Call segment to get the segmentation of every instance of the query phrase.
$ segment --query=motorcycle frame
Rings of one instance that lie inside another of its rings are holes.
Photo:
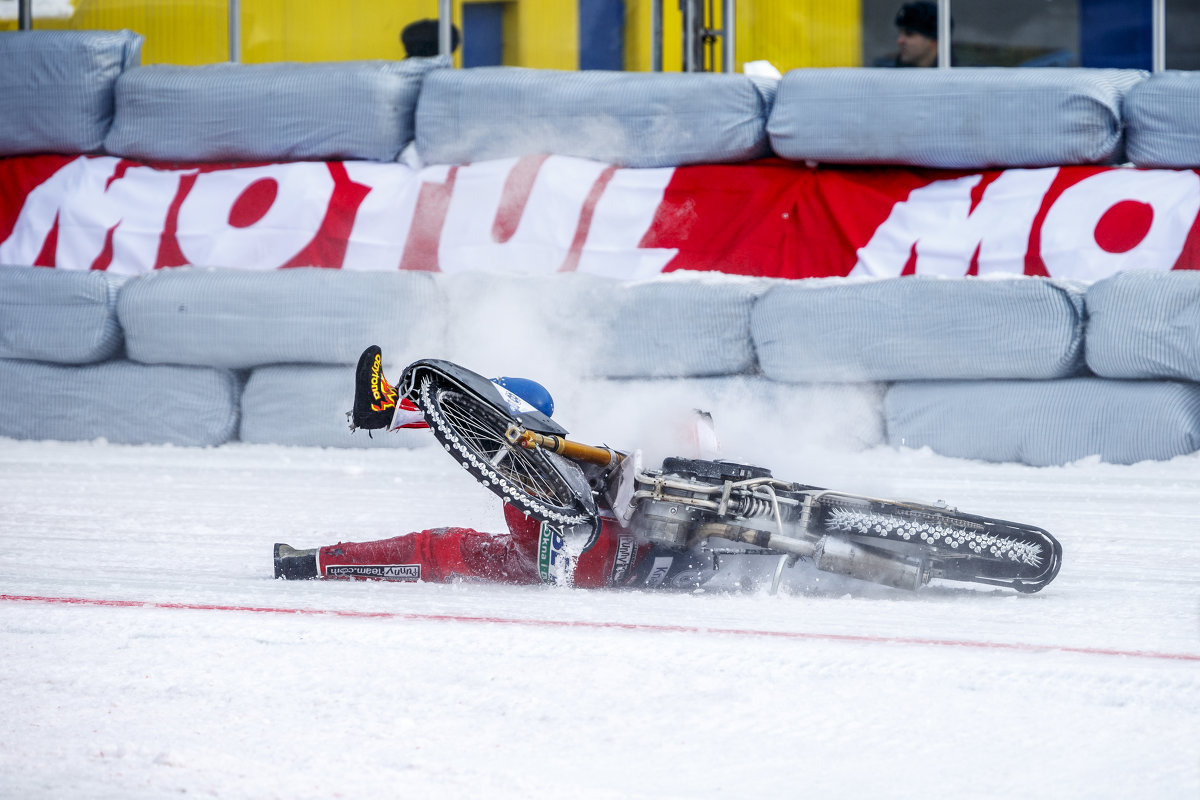
[[[769,591],[773,594],[778,591],[784,569],[800,558],[810,559],[818,568],[900,588],[915,589],[929,582],[932,573],[925,558],[916,563],[902,554],[889,555],[886,548],[864,547],[846,538],[809,532],[814,502],[825,494],[840,494],[825,490],[807,491],[794,484],[772,477],[760,476],[739,480],[726,479],[719,486],[672,479],[657,471],[637,470],[634,475],[634,485],[649,485],[650,489],[635,489],[630,498],[631,507],[638,508],[645,501],[684,505],[725,519],[729,517],[731,500],[747,497],[768,503],[775,531],[723,522],[703,522],[689,527],[686,540],[680,543],[662,539],[656,541],[687,551],[705,551],[715,554],[761,554],[779,556]],[[567,458],[611,471],[623,463],[627,455],[609,448],[578,443],[556,435],[539,434],[514,423],[506,430],[505,438],[511,445],[527,448],[544,448]],[[800,512],[794,526],[805,538],[790,535],[785,528],[781,505],[799,506]],[[758,550],[725,550],[709,548],[708,540],[720,538],[752,546]],[[801,494],[803,499],[779,496],[777,489]]]

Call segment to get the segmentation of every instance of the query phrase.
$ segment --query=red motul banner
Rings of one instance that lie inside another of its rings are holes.
[[[313,162],[223,165],[150,165],[109,157],[46,156],[0,158],[0,263],[136,274],[164,267],[191,265],[264,270],[297,266],[373,270],[554,272],[575,270],[628,279],[688,268],[769,277],[944,275],[1014,273],[1095,280],[1125,269],[1200,269],[1200,175],[1197,171],[1077,167],[960,172],[892,167],[849,168],[813,167],[776,161],[654,169],[624,169],[572,157],[544,156],[415,170],[399,163]]]

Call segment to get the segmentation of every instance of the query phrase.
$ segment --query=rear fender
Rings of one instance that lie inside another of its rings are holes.
[[[453,362],[434,359],[422,359],[414,362],[405,368],[398,385],[404,396],[415,404],[423,375],[433,374],[456,385],[464,391],[491,406],[527,430],[549,435],[566,436],[568,431],[518,396],[498,386],[490,380]]]

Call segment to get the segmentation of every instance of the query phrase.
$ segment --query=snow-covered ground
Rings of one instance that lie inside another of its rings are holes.
[[[439,450],[331,450],[239,445],[205,449],[0,440],[0,798],[213,796],[222,798],[425,797],[517,798],[958,797],[1197,798],[1200,785],[1200,455],[1127,467],[1087,462],[1051,469],[969,462],[880,447],[816,455],[779,446],[765,463],[782,477],[854,491],[952,503],[964,510],[1038,524],[1056,534],[1065,545],[1062,574],[1034,596],[942,585],[914,594],[795,575],[786,594],[678,595],[465,584],[415,585],[272,581],[270,551],[275,540],[309,546],[447,524],[500,529],[499,505]]]

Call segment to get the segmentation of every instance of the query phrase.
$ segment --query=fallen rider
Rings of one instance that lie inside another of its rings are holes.
[[[274,545],[274,575],[281,579],[364,579],[404,582],[423,581],[482,580],[511,584],[552,584],[591,588],[625,586],[696,589],[717,569],[712,560],[651,545],[636,538],[634,532],[606,514],[588,523],[571,526],[552,526],[506,504],[503,509],[508,532],[490,533],[463,527],[440,527],[367,542],[343,542],[301,551],[286,544]],[[361,354],[355,373],[355,400],[351,414],[352,428],[372,430],[428,427],[420,411],[409,399],[398,400],[398,391],[384,378],[380,348],[372,345]],[[554,411],[552,395],[541,385],[528,379],[496,378],[493,383],[550,417]]]

